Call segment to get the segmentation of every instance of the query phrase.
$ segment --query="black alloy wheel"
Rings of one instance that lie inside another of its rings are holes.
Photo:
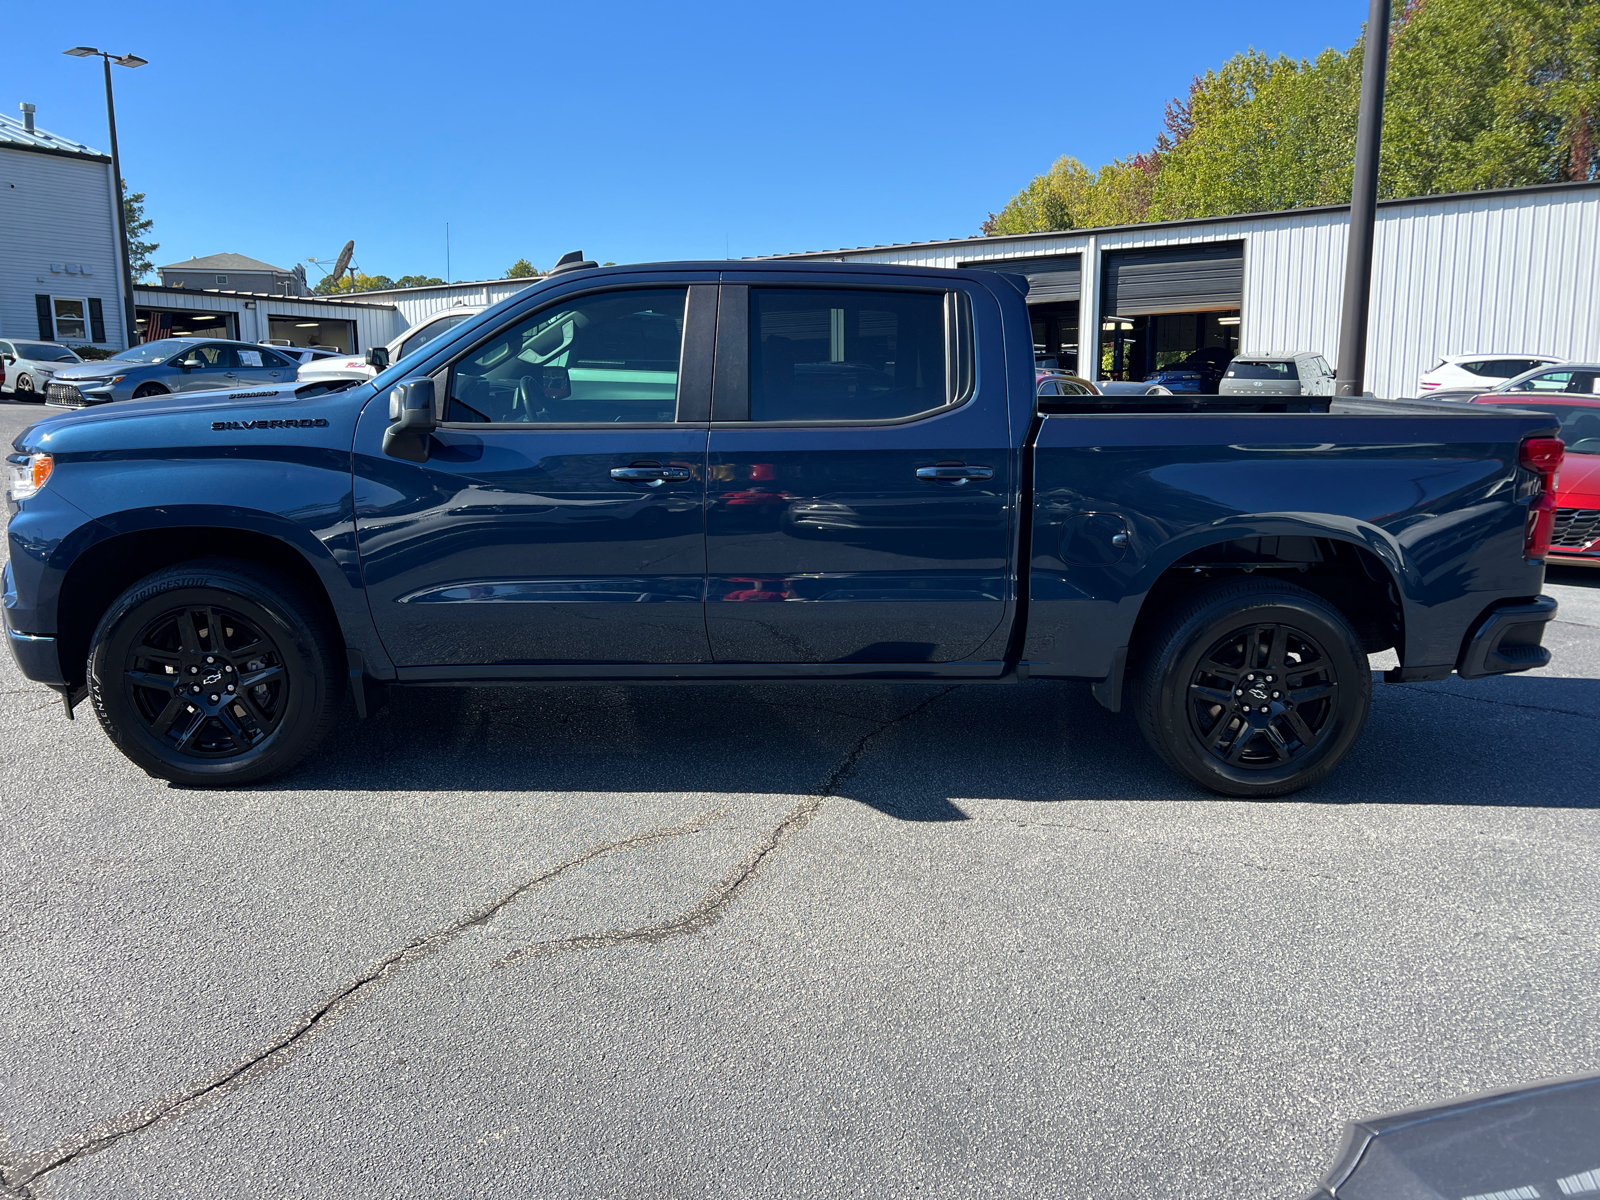
[[[135,584],[115,600],[101,620],[91,642],[87,673],[90,695],[102,727],[122,752],[152,775],[185,784],[228,786],[257,781],[292,767],[312,751],[333,725],[342,695],[339,636],[325,605],[289,580],[251,562],[209,558],[158,571]]]
[[[1285,624],[1263,624],[1230,633],[1209,649],[1192,672],[1188,690],[1190,727],[1212,756],[1227,764],[1247,770],[1261,770],[1280,766],[1312,751],[1330,726],[1336,704],[1338,680],[1325,651],[1305,632]]]
[[[279,725],[292,699],[284,654],[267,633],[240,614],[224,608],[184,606],[162,613],[149,622],[127,649],[122,680],[133,709],[145,720],[147,734],[179,753],[202,759],[224,759],[238,756],[261,744]]]
[[[132,395],[132,399],[145,399],[168,394],[167,389],[155,383],[145,383],[136,388]]]
[[[1130,671],[1136,718],[1148,742],[1169,765],[1203,787],[1235,798],[1285,795],[1320,780],[1348,754],[1363,729],[1371,702],[1371,671],[1361,642],[1345,616],[1321,597],[1292,584],[1261,580],[1238,580],[1211,585],[1178,608],[1135,650],[1140,661]]]

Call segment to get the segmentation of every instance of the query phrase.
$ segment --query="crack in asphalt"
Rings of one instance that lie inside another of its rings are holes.
[[[1451,697],[1460,700],[1561,715],[1568,715],[1590,720],[1600,720],[1600,715],[1573,710],[1521,703],[1485,697],[1470,696],[1447,690],[1432,688],[1416,684],[1402,684],[1396,685],[1408,691]]]
[[[561,863],[434,932],[413,939],[333,995],[267,1047],[180,1090],[144,1104],[61,1141],[47,1151],[0,1165],[0,1186],[24,1198],[33,1198],[32,1184],[46,1174],[166,1119],[189,1111],[210,1100],[217,1099],[238,1084],[280,1065],[296,1048],[366,992],[403,968],[430,955],[467,930],[484,924],[523,895],[569,871],[606,854],[640,847],[698,832],[727,814],[709,810],[678,826],[660,827],[598,845]]]
[[[762,841],[690,908],[672,917],[640,926],[615,929],[533,943],[506,954],[494,965],[499,966],[574,950],[585,950],[631,943],[656,943],[702,930],[716,923],[742,889],[752,880],[764,861],[815,817],[827,799],[834,796],[855,771],[868,746],[889,729],[923,712],[958,688],[954,684],[864,734],[819,789],[796,804]]]
[[[402,968],[427,957],[470,928],[482,926],[525,893],[603,855],[699,832],[726,813],[705,811],[679,826],[661,827],[598,845],[569,859],[430,934],[415,938],[334,994],[265,1048],[184,1088],[74,1134],[41,1153],[0,1162],[0,1195],[8,1193],[20,1200],[40,1200],[32,1185],[48,1174],[170,1118],[177,1118],[232,1091],[235,1087],[282,1065],[296,1050],[363,995]],[[658,942],[714,925],[767,859],[788,839],[804,827],[855,772],[870,743],[895,726],[918,715],[959,688],[951,685],[862,735],[817,791],[796,804],[754,849],[687,911],[667,920],[632,929],[619,929],[532,945],[512,952],[495,965],[564,951],[635,942]]]

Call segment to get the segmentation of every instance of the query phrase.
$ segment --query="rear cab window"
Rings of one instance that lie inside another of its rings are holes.
[[[754,286],[749,291],[749,421],[815,424],[901,420],[934,413],[961,402],[970,388],[970,340],[957,294],[940,291],[897,291],[863,288],[797,288]]]

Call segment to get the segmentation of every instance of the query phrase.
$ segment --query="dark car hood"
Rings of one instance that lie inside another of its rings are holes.
[[[126,421],[143,422],[200,408],[234,407],[239,411],[231,418],[241,422],[287,415],[273,412],[277,407],[329,393],[324,385],[291,383],[272,387],[221,389],[169,394],[149,399],[120,401],[54,413],[26,429],[13,443],[19,452],[46,434],[69,430],[72,450],[88,449],[102,429],[114,440],[120,435],[113,431],[126,427]],[[359,386],[346,389],[353,395],[358,391],[372,391]]]

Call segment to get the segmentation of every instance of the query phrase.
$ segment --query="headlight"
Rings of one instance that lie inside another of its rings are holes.
[[[48,454],[19,455],[8,455],[9,479],[8,495],[13,502],[24,500],[36,494],[47,482],[53,470],[53,458]]]

